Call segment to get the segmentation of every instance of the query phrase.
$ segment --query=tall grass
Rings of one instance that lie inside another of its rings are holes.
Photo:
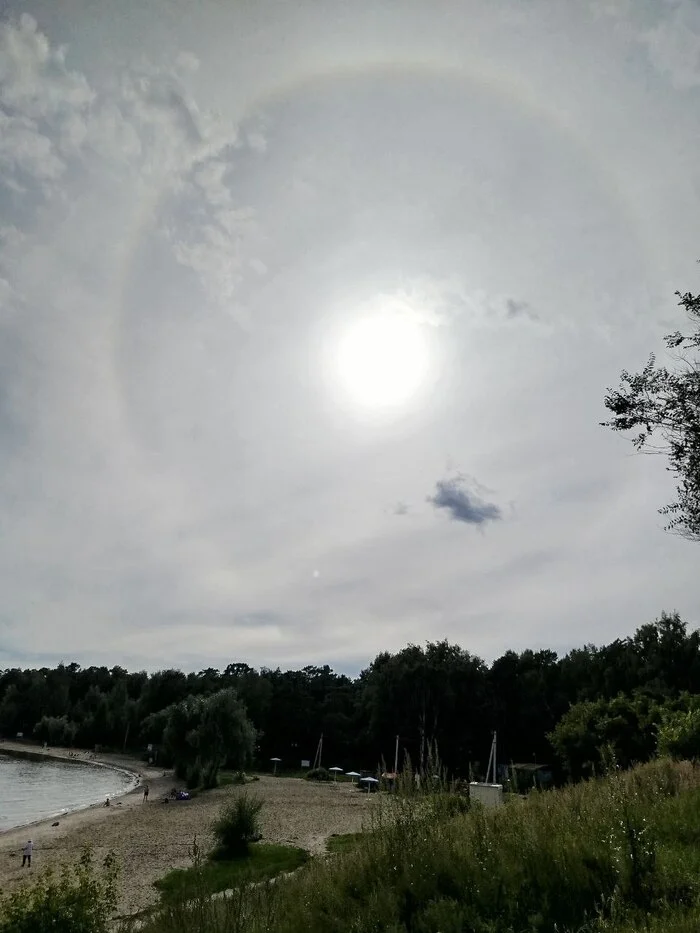
[[[640,929],[689,933],[700,915],[700,770],[660,760],[627,773],[615,770],[606,777],[551,792],[534,791],[524,800],[515,796],[498,810],[470,807],[441,780],[431,793],[406,782],[405,792],[388,795],[373,815],[372,824],[349,851],[314,861],[294,875],[265,890],[264,899],[258,886],[238,891],[235,904],[206,907],[218,918],[189,916],[178,925],[164,916],[151,928],[154,933],[171,933],[186,929],[198,933],[279,931],[285,933],[495,933],[625,933]]]

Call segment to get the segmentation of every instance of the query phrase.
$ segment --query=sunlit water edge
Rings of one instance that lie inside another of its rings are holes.
[[[70,813],[88,808],[104,801],[107,795],[112,799],[126,794],[138,784],[137,775],[121,767],[98,762],[74,761],[58,758],[19,757],[0,749],[0,833],[50,819],[58,819]]]

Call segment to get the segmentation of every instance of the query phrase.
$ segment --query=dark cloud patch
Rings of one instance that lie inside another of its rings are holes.
[[[538,316],[527,302],[511,298],[505,299],[505,315],[507,319],[526,318],[535,321],[539,319]]]
[[[408,514],[409,510],[409,507],[407,503],[400,501],[395,504],[393,508],[393,512],[395,515],[402,516]]]
[[[464,477],[458,476],[454,478],[439,480],[436,484],[436,492],[426,500],[431,503],[434,508],[446,510],[453,520],[475,525],[481,526],[488,522],[501,519],[502,513],[499,506],[484,500],[474,491],[468,488]]]

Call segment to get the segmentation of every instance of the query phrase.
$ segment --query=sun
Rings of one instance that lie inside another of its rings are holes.
[[[420,324],[406,315],[386,312],[366,316],[353,323],[341,337],[337,348],[336,375],[344,391],[354,403],[367,408],[379,409],[393,408],[405,404],[417,393],[425,379],[428,366],[428,354],[426,342]]]

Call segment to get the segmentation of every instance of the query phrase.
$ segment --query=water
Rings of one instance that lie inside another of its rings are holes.
[[[128,790],[133,784],[133,778],[126,773],[103,767],[48,758],[40,760],[11,757],[0,753],[0,831],[53,816],[59,816],[67,811],[80,808],[103,801],[107,795],[113,796]]]

